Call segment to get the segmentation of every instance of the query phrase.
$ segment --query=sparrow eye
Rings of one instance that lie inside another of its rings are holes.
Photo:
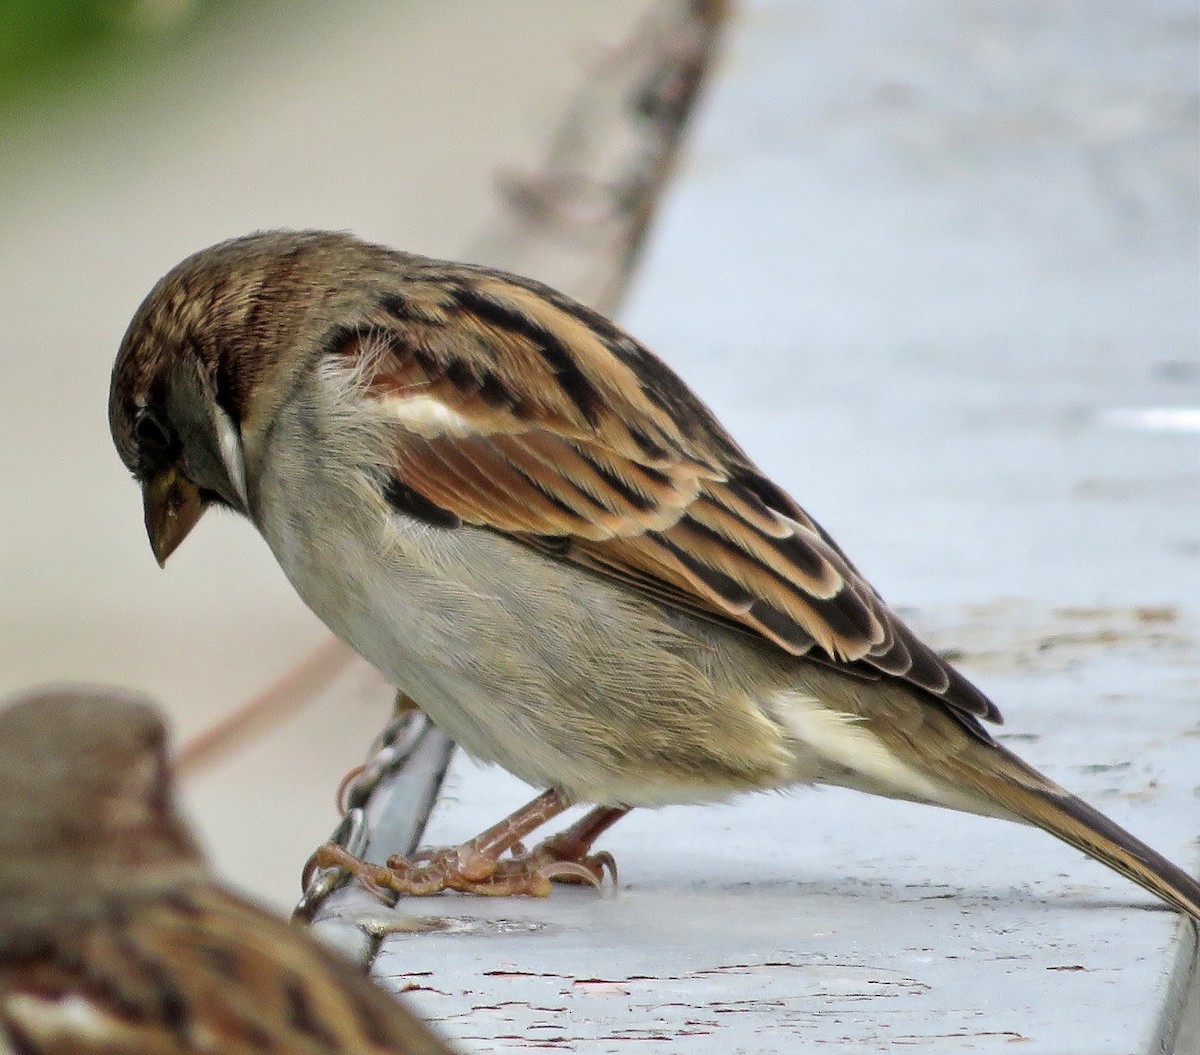
[[[156,456],[165,455],[173,443],[173,437],[166,427],[153,412],[142,408],[135,418],[133,431],[144,460],[154,461]]]
[[[141,409],[133,423],[133,436],[137,438],[139,447],[149,451],[165,448],[170,444],[170,437],[160,420],[148,410]]]

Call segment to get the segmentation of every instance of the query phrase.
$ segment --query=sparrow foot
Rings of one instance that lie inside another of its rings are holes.
[[[629,810],[623,807],[597,807],[565,830],[527,851],[521,839],[568,807],[559,793],[551,790],[488,830],[458,847],[422,849],[410,857],[392,856],[384,866],[366,862],[336,844],[327,843],[316,850],[305,869],[305,880],[317,868],[341,868],[353,875],[362,885],[385,901],[394,902],[396,895],[427,896],[449,890],[485,896],[548,896],[552,881],[601,886],[607,871],[616,883],[617,869],[611,853],[589,853],[595,839]]]
[[[384,866],[363,861],[334,844],[326,844],[319,848],[309,862],[308,869],[338,867],[350,872],[362,885],[385,901],[394,901],[396,895],[427,896],[450,891],[486,896],[549,896],[552,880],[601,886],[605,866],[615,868],[609,854],[594,855],[582,861],[560,860],[538,852],[526,853],[518,846],[513,856],[497,858],[482,854],[468,843],[457,847],[426,849],[408,858],[393,855]]]
[[[614,823],[628,812],[628,807],[596,807],[567,829],[542,841],[528,856],[547,865],[556,864],[569,864],[577,866],[587,873],[587,878],[581,878],[575,869],[551,876],[556,881],[569,884],[588,883],[600,887],[606,872],[611,876],[614,887],[618,885],[618,872],[615,859],[611,853],[604,851],[592,854],[588,852],[597,838]],[[520,849],[519,845],[513,851],[515,856]]]

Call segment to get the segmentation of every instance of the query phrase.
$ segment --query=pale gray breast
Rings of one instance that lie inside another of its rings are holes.
[[[301,597],[325,623],[406,692],[473,755],[500,764],[535,785],[572,788],[593,801],[618,774],[652,783],[652,773],[676,767],[668,788],[646,789],[646,801],[689,801],[704,795],[678,786],[690,771],[718,765],[715,758],[741,750],[757,774],[786,770],[785,733],[761,702],[786,680],[794,659],[747,636],[673,612],[623,585],[561,562],[496,533],[477,528],[438,529],[389,509],[369,472],[380,438],[361,427],[349,428],[350,410],[342,400],[329,405],[327,388],[311,398],[292,399],[278,417],[254,465],[255,522]]]

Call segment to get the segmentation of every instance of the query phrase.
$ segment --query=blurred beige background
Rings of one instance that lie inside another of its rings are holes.
[[[7,136],[0,167],[0,364],[0,496],[0,687],[6,695],[34,683],[72,679],[122,684],[152,693],[169,710],[178,738],[191,736],[270,682],[325,638],[324,630],[299,602],[250,525],[211,514],[162,572],[154,564],[142,528],[139,495],[111,448],[106,419],[107,380],[118,342],[134,309],[159,275],[188,253],[222,238],[273,226],[337,228],[432,255],[463,256],[500,208],[492,184],[497,170],[533,165],[561,109],[601,47],[623,39],[646,0],[440,0],[434,3],[357,0],[352,3],[249,6],[148,74],[69,106],[56,106]],[[185,800],[221,870],[242,887],[287,909],[295,901],[301,863],[336,823],[333,794],[341,775],[360,760],[386,715],[391,694],[368,670],[355,667],[279,732],[187,783]]]

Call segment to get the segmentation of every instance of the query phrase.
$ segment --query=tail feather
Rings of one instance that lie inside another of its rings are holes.
[[[1001,766],[964,764],[956,775],[967,785],[1012,813],[1016,818],[1039,828],[1099,861],[1200,923],[1200,882],[1081,799],[1056,784],[1001,747],[980,745],[980,750],[1001,755]]]

